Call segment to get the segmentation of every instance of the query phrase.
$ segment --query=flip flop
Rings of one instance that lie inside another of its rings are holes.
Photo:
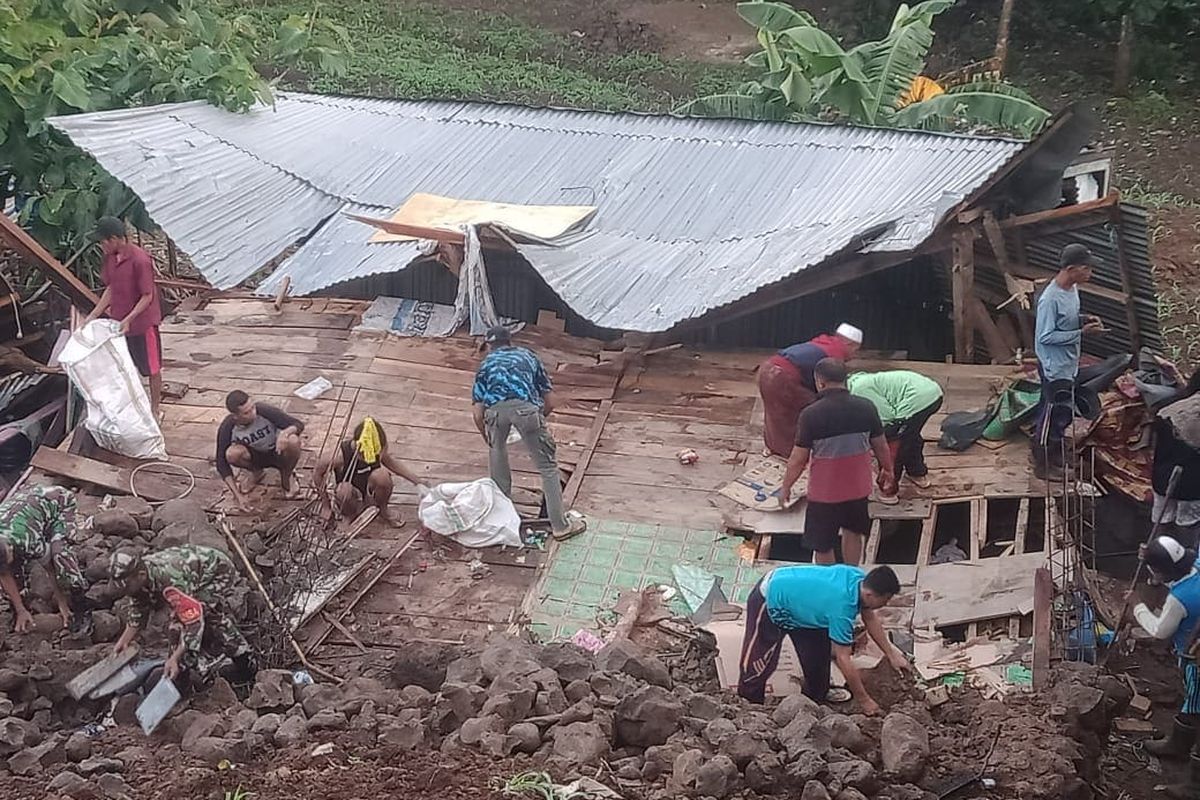
[[[828,690],[826,697],[826,701],[833,703],[842,703],[850,701],[853,697],[851,693],[848,689],[837,687],[833,687]]]
[[[560,542],[568,540],[577,536],[583,533],[587,530],[587,519],[580,518],[574,522],[564,531],[551,533],[553,539]]]

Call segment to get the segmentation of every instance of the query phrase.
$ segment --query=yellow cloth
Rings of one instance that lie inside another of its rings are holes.
[[[364,418],[361,433],[356,442],[359,454],[364,463],[372,464],[377,461],[382,449],[382,445],[377,424],[370,416]]]
[[[936,82],[922,75],[917,75],[909,88],[901,98],[898,106],[902,108],[913,103],[924,101],[945,93],[944,89]]]

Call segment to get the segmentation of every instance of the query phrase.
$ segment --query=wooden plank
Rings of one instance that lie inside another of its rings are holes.
[[[1034,626],[1032,671],[1033,675],[1033,688],[1038,691],[1047,687],[1050,674],[1051,630],[1051,619],[1054,587],[1051,575],[1046,567],[1036,569],[1034,576]]]
[[[1115,232],[1116,244],[1116,251],[1121,283],[1123,292],[1130,300],[1124,304],[1131,341],[1129,352],[1136,352],[1141,348],[1142,338],[1136,305],[1132,300],[1135,296],[1134,288],[1128,258],[1128,253],[1124,235],[1120,205],[1113,205],[1110,210],[1111,223]]]
[[[994,215],[990,209],[984,209],[982,223],[985,234],[997,262],[1002,272],[1010,271],[1009,260],[1002,230]]]
[[[1030,498],[1026,497],[1020,499],[1015,527],[1014,554],[1019,555],[1025,552],[1029,518],[1030,506]]]
[[[873,519],[869,534],[865,552],[864,565],[872,565],[876,563],[881,536],[881,521],[878,519]]]
[[[1040,212],[1010,217],[1000,222],[1000,227],[1005,229],[1058,221],[1078,215],[1085,215],[1090,212],[1116,206],[1119,200],[1119,193],[1112,192],[1104,197],[1095,200]]]
[[[1008,617],[1020,613],[1021,607],[1027,607],[1034,595],[1034,572],[1045,563],[1044,553],[1016,556],[920,566],[917,577],[917,591],[913,622],[914,628],[921,629],[931,624],[939,627]]]
[[[969,547],[970,561],[978,561],[980,557],[981,542],[980,525],[982,498],[976,498],[970,502],[970,527],[968,534],[970,543]]]
[[[85,284],[6,213],[0,212],[0,237],[28,263],[39,269],[52,283],[69,297],[73,304],[85,312],[90,312],[99,301],[99,297]]]
[[[31,465],[47,473],[83,483],[87,483],[122,494],[131,494],[130,483],[131,470],[64,452],[42,445],[31,459]],[[162,501],[177,497],[186,485],[186,479],[180,478],[177,482],[160,475],[138,475],[138,492],[146,499],[152,501]]]
[[[934,505],[931,513],[924,521],[922,525],[921,537],[919,542],[917,564],[920,565],[927,565],[932,555],[932,547],[936,525],[938,506]]]
[[[951,275],[955,345],[955,360],[959,363],[969,363],[973,358],[974,346],[973,327],[970,323],[969,308],[970,301],[974,294],[974,252],[973,235],[970,230],[961,230],[955,233],[953,240],[951,266]]]
[[[565,509],[571,508],[577,497],[588,467],[594,454],[613,406],[613,401],[608,399],[602,401],[599,412],[595,418],[573,472],[563,492],[563,505]]]

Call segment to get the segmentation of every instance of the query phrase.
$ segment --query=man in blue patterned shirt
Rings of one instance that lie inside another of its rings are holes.
[[[544,420],[553,409],[553,387],[543,365],[534,353],[524,348],[512,346],[510,330],[500,326],[489,329],[484,340],[488,353],[477,371],[472,393],[474,422],[490,448],[489,462],[491,478],[505,494],[511,497],[512,476],[508,458],[507,441],[512,427],[516,429],[525,443],[542,480],[546,511],[555,539],[566,539],[583,532],[587,524],[581,517],[568,521],[563,505],[562,489],[556,458],[556,446]]]

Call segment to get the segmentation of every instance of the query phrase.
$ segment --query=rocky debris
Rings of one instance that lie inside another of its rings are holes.
[[[99,796],[99,788],[75,772],[69,771],[64,771],[57,774],[46,787],[49,792],[69,797],[75,800],[88,800]]]
[[[10,756],[38,743],[41,738],[40,733],[35,725],[17,717],[8,717],[0,720],[0,757]]]
[[[101,644],[115,641],[123,630],[124,624],[118,616],[110,611],[100,609],[92,612],[92,643]]]
[[[424,742],[426,738],[426,729],[417,710],[413,709],[404,709],[395,715],[380,715],[378,719],[378,742],[381,746],[398,750],[412,750]]]
[[[88,776],[103,773],[118,773],[124,770],[124,762],[116,758],[96,757],[94,758],[89,758],[79,763],[76,768],[81,775]]]
[[[596,654],[595,663],[596,669],[609,672],[622,673],[645,682],[668,689],[672,688],[673,683],[669,671],[663,662],[627,639],[617,639],[607,645]]]
[[[113,773],[105,773],[94,779],[103,797],[107,800],[132,800],[134,793],[121,775]]]
[[[93,517],[93,528],[103,536],[115,536],[127,539],[131,539],[139,534],[139,525],[130,513],[120,508],[112,508],[97,512]]]
[[[284,709],[292,706],[295,700],[292,674],[285,670],[270,669],[261,671],[257,674],[254,685],[249,696],[245,702],[247,708],[258,710]]]
[[[209,525],[208,516],[202,504],[196,500],[185,498],[169,500],[160,505],[154,513],[151,527],[154,532],[160,532],[169,526],[178,524],[195,525]]]
[[[64,753],[67,759],[72,762],[80,762],[89,758],[92,753],[92,738],[83,732],[75,732],[70,735],[64,745]]]
[[[16,775],[25,776],[36,774],[46,767],[65,761],[66,757],[63,748],[64,737],[60,734],[55,734],[37,745],[25,748],[14,755],[7,762],[9,771]]]
[[[922,777],[930,752],[929,736],[926,727],[907,714],[894,712],[887,715],[883,723],[880,738],[881,758],[884,770],[903,781],[916,781]]]
[[[280,723],[273,735],[273,741],[278,748],[288,748],[303,743],[307,738],[307,720],[302,715],[289,715]]]
[[[506,733],[515,741],[515,751],[523,753],[532,754],[538,750],[542,742],[541,733],[537,725],[529,722],[520,722],[510,727]]]
[[[784,698],[774,710],[771,716],[775,724],[780,727],[786,727],[800,712],[804,712],[807,717],[819,718],[824,712],[821,706],[803,694],[791,694]]]
[[[536,660],[537,651],[532,645],[514,638],[501,637],[494,640],[480,655],[481,668],[486,680],[493,681],[503,676],[513,678],[529,676],[539,671],[544,667]]]
[[[153,507],[144,499],[132,496],[123,496],[115,499],[114,507],[126,513],[133,518],[139,528],[143,530],[151,530],[155,513]]]
[[[432,693],[437,692],[447,680],[447,666],[458,657],[458,650],[437,644],[421,642],[408,643],[405,649],[397,652],[392,666],[392,683],[397,686],[418,686]]]
[[[659,685],[647,685],[637,690],[620,702],[616,709],[615,719],[617,744],[644,747],[662,744],[677,730],[683,713],[682,703],[673,695]]]
[[[586,681],[597,669],[595,661],[591,654],[570,643],[551,643],[543,646],[538,656],[538,660],[543,667],[553,670],[561,681],[568,684],[577,681]]]
[[[591,722],[574,722],[564,726],[556,726],[553,730],[553,754],[573,764],[588,765],[599,763],[609,753],[610,743],[600,726]]]

